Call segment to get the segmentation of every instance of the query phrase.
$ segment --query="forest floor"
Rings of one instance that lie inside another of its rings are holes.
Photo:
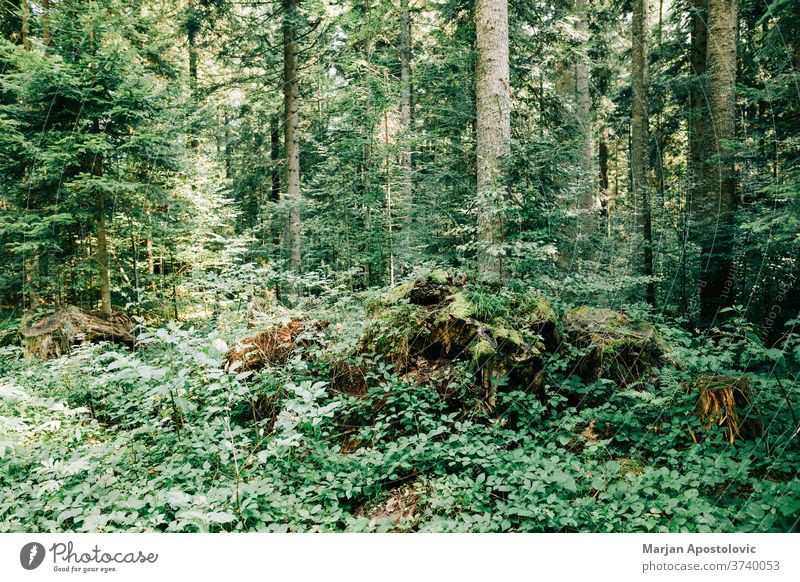
[[[210,312],[182,312],[182,322],[139,323],[135,345],[84,342],[63,356],[44,361],[24,357],[24,349],[13,343],[0,348],[0,531],[471,531],[482,532],[797,531],[800,514],[800,447],[791,399],[783,383],[791,353],[763,346],[746,322],[735,318],[708,336],[632,307],[621,310],[563,304],[532,289],[488,289],[437,270],[392,289],[355,295],[334,288],[286,307],[268,293],[231,293]]]

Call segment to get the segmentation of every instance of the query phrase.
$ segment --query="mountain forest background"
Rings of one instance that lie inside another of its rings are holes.
[[[800,256],[800,2],[791,0],[147,0],[1,0],[0,19],[0,531],[797,531],[800,527]]]

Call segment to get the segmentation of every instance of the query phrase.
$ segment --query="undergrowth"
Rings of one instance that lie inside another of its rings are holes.
[[[374,353],[354,353],[365,315],[359,300],[345,301],[335,292],[306,301],[309,316],[329,321],[325,339],[293,354],[286,364],[247,372],[226,364],[225,354],[234,341],[248,335],[243,308],[236,306],[190,322],[142,328],[135,351],[106,344],[81,347],[69,356],[45,363],[23,360],[19,348],[3,347],[0,360],[0,531],[267,531],[596,532],[699,531],[730,532],[797,531],[800,512],[800,447],[793,407],[798,341],[791,335],[781,350],[765,348],[745,321],[736,318],[712,337],[688,332],[675,323],[652,318],[669,350],[663,365],[635,384],[621,387],[605,379],[586,384],[570,372],[577,348],[565,344],[545,361],[545,398],[512,385],[501,386],[494,411],[456,410],[433,387],[417,384]],[[721,431],[706,433],[694,443],[690,431],[704,431],[694,411],[698,396],[685,388],[698,375],[723,373],[747,375],[766,431],[763,437],[730,445]],[[490,316],[505,315],[512,298],[471,288],[469,298]],[[331,381],[333,366],[342,361],[363,373],[363,390],[349,390]],[[413,501],[413,509],[398,517],[371,511],[400,490]],[[457,392],[474,381],[467,369],[454,368],[449,390]]]

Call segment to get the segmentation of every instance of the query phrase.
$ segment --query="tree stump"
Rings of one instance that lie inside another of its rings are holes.
[[[492,314],[474,303],[476,290],[468,291],[464,283],[441,271],[434,271],[427,276],[410,281],[392,290],[371,306],[365,332],[360,343],[360,351],[380,354],[392,362],[399,371],[415,377],[421,382],[439,375],[428,373],[464,361],[473,371],[480,385],[480,398],[488,410],[494,408],[497,390],[501,378],[506,377],[513,388],[538,390],[542,385],[543,354],[548,349],[557,349],[558,337],[555,313],[545,300],[537,296],[521,294],[507,297],[507,301]],[[447,386],[438,386],[443,392]]]
[[[649,322],[633,322],[624,314],[609,309],[580,307],[566,313],[564,317],[564,327],[566,335],[577,347],[582,348],[585,352],[576,363],[576,371],[585,382],[592,382],[604,377],[623,385],[629,384],[643,378],[660,359],[662,351],[658,339],[655,327]]]
[[[133,345],[134,339],[132,332],[133,326],[129,319],[122,314],[117,314],[110,320],[85,312],[74,306],[67,306],[20,329],[26,358],[37,357],[43,360],[59,357],[68,353],[74,345],[84,342],[93,342],[108,341]]]

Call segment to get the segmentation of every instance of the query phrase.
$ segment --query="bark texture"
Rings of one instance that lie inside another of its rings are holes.
[[[280,135],[278,114],[270,116],[270,152],[271,174],[271,184],[270,199],[275,202],[280,201]]]
[[[300,173],[298,56],[297,35],[297,12],[298,0],[283,0],[284,17],[283,26],[284,69],[283,73],[284,91],[284,148],[285,158],[284,173],[285,195],[289,210],[285,229],[288,249],[289,267],[293,270],[299,270],[301,259]]]
[[[703,173],[702,198],[695,206],[699,213],[695,228],[700,237],[702,254],[700,293],[702,324],[713,325],[721,308],[731,305],[734,280],[732,255],[733,245],[733,215],[736,203],[733,153],[728,144],[735,136],[735,88],[736,76],[737,0],[709,0],[708,4],[706,57],[707,73],[706,93],[708,98],[709,124],[705,133],[705,165]]]
[[[411,26],[408,0],[400,0],[400,60],[401,94],[401,122],[404,136],[403,148],[401,154],[402,186],[402,196],[405,209],[405,220],[406,241],[409,245],[413,215],[413,179],[412,156],[410,138],[410,133],[412,117],[411,102],[411,82],[410,78],[411,72],[410,66],[411,58]]]
[[[30,35],[30,14],[31,16],[30,6],[28,0],[22,0],[20,8],[21,28],[21,44],[25,50],[31,50]]]
[[[688,160],[689,182],[689,190],[693,199],[699,201],[702,197],[702,192],[704,161],[705,130],[708,114],[705,91],[706,55],[707,31],[706,27],[707,7],[707,0],[692,0],[690,23],[691,46],[690,63],[693,78],[689,96],[689,117],[688,121],[689,137],[689,155]]]
[[[189,85],[192,99],[197,101],[198,71],[199,54],[197,46],[197,37],[199,30],[199,18],[193,0],[189,2],[187,10],[186,28],[188,51]],[[190,148],[197,149],[199,145],[195,128],[192,128],[192,134],[190,140]]]
[[[578,118],[583,130],[583,141],[580,158],[582,175],[579,187],[578,209],[580,216],[580,231],[586,235],[591,234],[597,227],[597,214],[601,205],[598,191],[595,184],[595,173],[593,169],[594,152],[593,125],[590,89],[590,65],[588,51],[584,49],[579,56],[575,65],[575,93]],[[589,17],[587,9],[587,0],[574,0],[578,18],[576,27],[582,38],[588,39],[589,33]]]
[[[50,19],[50,0],[42,0],[42,12],[43,42],[44,46],[49,46],[51,42]]]
[[[649,156],[648,84],[648,45],[647,32],[648,0],[634,0],[633,5],[632,34],[632,93],[633,99],[631,125],[631,167],[632,195],[634,199],[640,201],[641,223],[643,238],[643,259],[644,275],[653,278],[653,261],[651,211],[649,180],[650,161]],[[650,281],[646,284],[645,299],[649,304],[654,305],[654,283]]]
[[[479,269],[484,278],[498,277],[503,269],[499,246],[504,240],[502,172],[503,160],[510,152],[510,103],[509,80],[508,13],[508,0],[476,0],[475,8],[477,62],[476,80],[477,138],[477,186],[478,208]]]

